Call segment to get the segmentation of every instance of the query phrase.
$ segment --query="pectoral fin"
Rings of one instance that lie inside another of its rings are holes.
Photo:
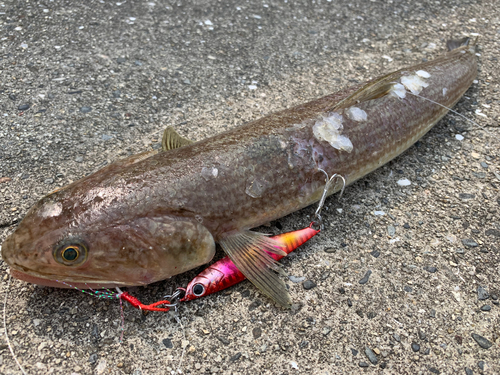
[[[165,130],[163,134],[162,143],[162,150],[167,151],[185,146],[195,142],[181,136],[175,131],[173,127],[169,126]]]
[[[219,241],[224,250],[236,266],[245,276],[249,280],[266,295],[284,307],[291,307],[291,299],[283,281],[279,277],[275,271],[283,273],[278,264],[268,253],[272,253],[282,256],[286,255],[279,243],[268,237],[263,234],[249,231],[244,231],[227,237]]]

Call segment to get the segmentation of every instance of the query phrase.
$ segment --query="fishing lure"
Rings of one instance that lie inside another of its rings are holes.
[[[209,295],[227,288],[236,284],[246,279],[246,278],[231,260],[228,255],[205,269],[190,282],[186,288],[177,288],[186,294],[178,301],[183,302],[192,300]],[[314,229],[314,221],[308,227],[298,230],[270,237],[280,245],[287,255],[306,242],[320,232],[320,229]],[[284,257],[281,255],[270,253],[268,254],[276,261]]]

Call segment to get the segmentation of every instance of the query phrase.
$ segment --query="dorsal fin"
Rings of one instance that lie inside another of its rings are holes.
[[[169,126],[165,130],[163,134],[162,143],[162,150],[167,151],[175,149],[192,144],[195,142],[181,136],[175,131],[173,127]]]
[[[389,79],[394,73],[390,73],[381,77],[375,81],[370,82],[353,93],[343,100],[338,103],[333,109],[333,111],[344,108],[347,108],[355,105],[359,103],[375,99],[380,98],[388,94],[392,88],[394,84],[393,80]]]

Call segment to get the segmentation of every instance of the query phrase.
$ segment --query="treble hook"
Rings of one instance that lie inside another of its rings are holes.
[[[342,179],[343,185],[340,193],[339,200],[342,196],[346,185],[345,179],[342,175],[336,174],[332,175],[329,179],[327,172],[322,169],[318,168],[318,170],[324,173],[326,177],[326,183],[323,192],[322,196],[319,202],[318,207],[315,213],[315,221],[320,227],[320,229],[323,229],[322,217],[321,216],[321,211],[324,205],[325,200],[329,190],[335,178],[339,178]]]

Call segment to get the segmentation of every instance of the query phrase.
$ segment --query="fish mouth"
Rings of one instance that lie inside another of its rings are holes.
[[[24,272],[11,267],[10,273],[12,277],[26,282],[43,286],[62,288],[87,289],[100,289],[117,287],[122,286],[127,286],[127,284],[119,282],[106,280],[99,280],[90,278],[86,278],[86,280],[79,280],[65,281],[63,276],[59,281],[57,275],[52,275],[48,274],[46,275],[40,274],[35,276],[28,272]]]

